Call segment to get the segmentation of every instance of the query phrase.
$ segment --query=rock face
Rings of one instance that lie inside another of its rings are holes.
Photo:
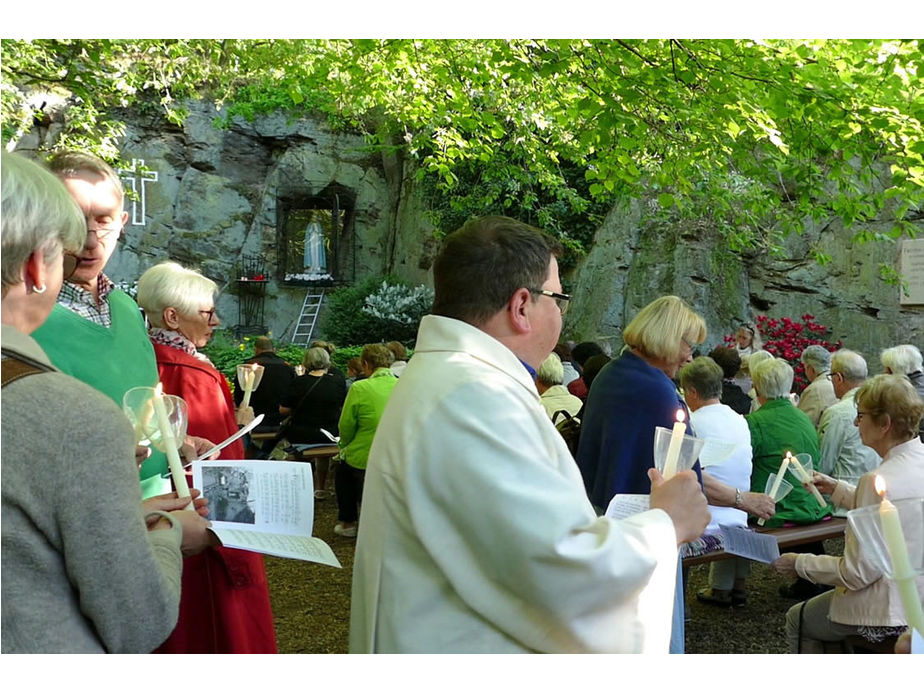
[[[168,258],[195,268],[216,281],[222,289],[217,304],[226,326],[242,325],[242,332],[257,331],[260,324],[281,340],[292,336],[307,289],[303,282],[285,281],[286,274],[301,271],[280,263],[286,251],[283,220],[298,210],[336,205],[343,213],[344,228],[326,242],[338,247],[327,252],[331,280],[348,283],[367,276],[395,272],[415,283],[426,283],[428,265],[420,267],[427,239],[432,236],[401,161],[370,153],[361,136],[332,132],[319,121],[268,116],[249,122],[237,118],[228,129],[217,129],[213,121],[222,114],[206,102],[191,102],[182,129],[121,114],[128,126],[121,150],[124,161],[141,160],[158,180],[144,184],[144,222],[127,226],[124,241],[106,269],[115,282],[132,282],[147,268]],[[263,320],[255,319],[241,312],[239,296],[258,289],[265,293]],[[262,260],[267,280],[264,285],[238,283],[241,267],[255,258]],[[125,204],[141,205],[140,199]]]
[[[122,244],[106,270],[115,281],[132,283],[147,268],[167,258],[197,268],[221,286],[218,307],[226,327],[248,322],[238,297],[254,289],[238,283],[242,262],[253,257],[264,263],[267,282],[257,288],[265,293],[263,323],[278,339],[292,336],[307,287],[285,282],[286,219],[300,209],[335,204],[343,213],[342,228],[328,238],[332,277],[347,283],[392,272],[414,283],[432,283],[431,266],[438,248],[422,197],[417,193],[412,168],[398,153],[372,153],[359,135],[332,132],[322,121],[274,115],[248,122],[237,118],[227,130],[214,127],[220,112],[207,102],[190,102],[189,115],[181,128],[131,113],[118,114],[129,126],[121,149],[124,161],[141,160],[156,182],[132,179],[140,197],[126,203],[139,223],[129,222]],[[924,322],[924,306],[900,306],[897,287],[879,280],[879,265],[896,266],[898,246],[880,242],[856,244],[836,222],[787,238],[783,255],[732,253],[708,226],[646,221],[646,202],[636,201],[612,210],[598,231],[588,255],[563,280],[575,296],[564,327],[563,339],[598,340],[615,352],[622,346],[621,330],[642,307],[658,296],[669,293],[683,297],[703,315],[709,328],[705,352],[742,322],[760,315],[798,317],[808,312],[833,330],[828,339],[859,351],[868,358],[871,373],[879,372],[878,354],[882,348],[900,343],[920,344]],[[810,248],[819,246],[833,259],[823,268],[811,258]],[[19,149],[36,148],[41,142],[34,133],[20,142]],[[886,222],[870,223],[865,230],[886,232]]]
[[[684,224],[662,225],[643,221],[643,205],[637,201],[627,208],[613,209],[596,235],[593,247],[571,276],[575,299],[562,335],[577,341],[594,340],[606,345],[615,355],[622,346],[621,331],[642,307],[662,294],[681,296],[704,317],[709,334],[701,350],[706,353],[742,322],[753,322],[758,315],[798,319],[807,312],[832,330],[826,338],[864,354],[871,374],[882,372],[878,354],[884,348],[906,342],[920,347],[924,324],[924,306],[900,305],[898,286],[880,279],[880,265],[898,268],[899,244],[881,242],[856,243],[851,240],[858,230],[845,231],[837,221],[822,228],[810,227],[785,239],[783,253],[777,257],[767,253],[736,254],[728,250],[721,238],[708,228]],[[830,264],[820,267],[809,251],[816,246],[832,257]],[[863,230],[885,233],[889,226],[884,220],[868,224]]]

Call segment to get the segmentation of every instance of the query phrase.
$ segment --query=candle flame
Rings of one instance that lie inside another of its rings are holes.
[[[876,492],[880,497],[885,498],[886,489],[886,485],[883,477],[879,475],[875,475],[874,486]]]
[[[785,455],[785,457],[786,459],[791,461],[792,457],[792,455],[790,451],[787,451]]]
[[[154,389],[155,393],[154,391],[155,396],[159,397],[162,396],[163,390],[162,383],[158,382],[155,388]]]
[[[685,413],[683,409],[682,408],[677,410],[676,417],[677,422],[684,422],[685,418]]]

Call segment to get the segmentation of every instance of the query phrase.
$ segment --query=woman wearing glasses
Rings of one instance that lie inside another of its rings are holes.
[[[221,442],[238,431],[238,424],[233,401],[226,379],[199,350],[208,343],[220,322],[214,307],[214,297],[218,289],[214,282],[201,274],[172,262],[165,262],[148,269],[139,279],[137,300],[151,324],[150,335],[164,392],[181,397],[187,402],[189,414],[188,433]],[[276,653],[276,644],[268,588],[262,557],[255,553],[221,547],[211,549],[185,562],[179,624],[171,636],[158,651],[164,653]],[[237,440],[221,452],[219,459],[244,459],[243,444]]]
[[[104,394],[57,370],[31,335],[49,316],[64,279],[77,267],[75,254],[83,246],[86,229],[82,214],[60,181],[47,171],[19,155],[2,153],[2,338],[3,362],[2,457],[2,652],[7,653],[149,652],[166,638],[176,622],[183,552],[200,550],[208,543],[207,521],[192,511],[163,512],[183,507],[187,501],[152,500],[143,507],[133,451],[134,439],[131,425],[113,401]]]
[[[797,577],[836,588],[792,607],[786,616],[786,633],[791,652],[814,653],[830,652],[833,644],[838,649],[849,636],[858,635],[873,643],[903,633],[906,622],[897,585],[882,574],[865,559],[856,536],[848,524],[843,556],[816,555],[809,553],[785,553],[772,564],[777,571],[786,577]],[[875,487],[875,476],[885,480],[885,496],[891,501],[924,497],[924,445],[918,437],[918,424],[924,412],[924,405],[911,384],[904,376],[883,374],[869,379],[856,393],[857,414],[855,422],[863,442],[882,456],[882,465],[863,475],[856,486],[816,472],[812,480],[821,493],[830,494],[834,504],[847,510],[881,503]],[[920,556],[924,548],[924,526],[903,516],[902,528],[911,556]],[[924,576],[918,576],[917,581],[919,596],[924,598]]]
[[[646,473],[653,466],[653,447],[656,426],[672,429],[679,410],[685,417],[690,435],[689,411],[673,380],[681,367],[692,360],[694,347],[706,338],[705,321],[679,297],[664,295],[642,309],[623,331],[625,346],[620,355],[600,370],[587,397],[578,451],[577,460],[591,502],[602,512],[616,494],[649,494],[652,485]],[[683,653],[683,592],[678,567],[678,587],[676,593],[671,653]],[[698,461],[694,469],[700,475]]]

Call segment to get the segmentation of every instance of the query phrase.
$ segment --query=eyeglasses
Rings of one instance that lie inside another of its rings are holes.
[[[696,345],[690,342],[683,336],[681,336],[681,339],[685,345],[689,348],[691,352],[695,349]]]
[[[857,414],[855,418],[855,423],[857,424],[861,421],[863,416],[870,416],[874,414],[874,412],[863,412],[859,410],[857,410]]]
[[[72,254],[66,252],[62,253],[63,259],[63,280],[69,279],[75,272],[79,262],[79,258]]]
[[[550,297],[554,299],[562,315],[566,313],[572,296],[543,289],[528,289],[530,292]]]
[[[96,228],[91,228],[91,226],[94,222],[88,218],[87,223],[87,229],[88,233],[92,232],[96,234],[98,240],[101,240],[115,232],[119,232],[123,229],[123,225],[117,221],[109,222],[106,224],[101,224]]]
[[[829,380],[833,380],[835,376],[839,375],[843,378],[843,374],[839,372],[830,372],[826,375]]]
[[[217,312],[215,308],[208,310],[198,310],[199,314],[207,316],[207,322],[210,323],[216,318]]]

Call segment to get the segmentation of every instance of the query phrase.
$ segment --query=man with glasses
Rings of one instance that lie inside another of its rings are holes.
[[[866,361],[859,353],[848,350],[840,350],[833,355],[829,377],[838,401],[823,412],[819,425],[820,459],[816,467],[817,471],[855,486],[863,474],[879,466],[881,459],[875,451],[862,443],[855,421],[859,417],[854,399],[857,391],[867,378],[868,370]],[[836,506],[835,515],[846,516],[846,510]]]
[[[101,159],[81,152],[62,151],[48,161],[48,168],[60,179],[85,215],[88,231],[85,244],[78,254],[65,258],[65,274],[69,274],[63,284],[54,309],[44,324],[33,335],[58,368],[106,394],[121,407],[124,393],[135,386],[155,386],[158,378],[153,349],[137,304],[129,295],[117,289],[103,271],[116,248],[128,215],[123,209],[123,188],[117,173]],[[141,465],[142,492],[145,497],[170,492],[170,481],[162,476],[166,469],[166,458],[156,450],[145,460],[149,449],[139,449],[137,456]],[[200,438],[188,438],[187,443],[195,449],[208,449],[208,442]],[[186,455],[195,453],[187,446]]]
[[[687,471],[666,482],[652,469],[650,510],[620,521],[595,515],[569,449],[543,409],[534,381],[535,371],[557,344],[568,296],[562,293],[555,256],[561,247],[545,233],[506,217],[472,219],[446,238],[434,265],[435,298],[432,313],[422,319],[413,356],[392,393],[373,442],[368,463],[353,575],[350,652],[506,653],[519,652],[668,652],[678,543],[699,537],[710,518],[696,475]]]

